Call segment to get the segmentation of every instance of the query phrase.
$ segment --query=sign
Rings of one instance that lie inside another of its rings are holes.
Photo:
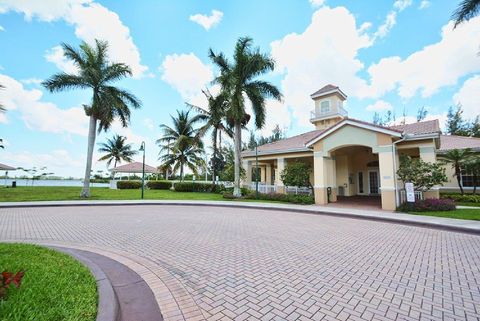
[[[415,196],[414,187],[413,183],[409,182],[407,182],[406,184],[405,182],[406,196],[407,202],[415,202]]]

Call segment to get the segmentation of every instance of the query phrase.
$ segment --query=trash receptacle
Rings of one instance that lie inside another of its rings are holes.
[[[12,188],[16,188],[17,186],[17,185],[16,181],[12,181]]]
[[[327,187],[327,203],[330,203],[331,201],[332,188],[331,187]]]

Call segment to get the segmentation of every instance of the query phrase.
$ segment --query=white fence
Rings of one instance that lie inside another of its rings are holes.
[[[290,186],[286,186],[285,189],[287,194],[292,194],[299,195],[297,194],[306,195],[311,195],[312,191],[310,188],[306,187]]]
[[[311,189],[307,187],[287,186],[285,186],[285,192],[288,194],[294,194],[299,195],[297,194],[306,195],[311,195]],[[278,193],[278,186],[276,185],[260,184],[259,182],[258,187],[258,189],[259,193],[266,194]],[[254,191],[256,190],[256,183],[252,183],[247,187],[250,189]]]
[[[425,199],[424,198],[423,193],[422,191],[414,191],[415,199],[416,201]],[[406,202],[406,192],[404,189],[399,191],[400,193],[400,203],[402,204]]]
[[[262,184],[259,183],[258,185],[258,189],[259,193],[265,194],[269,194],[276,193],[277,191],[277,187],[276,185],[272,185]],[[251,183],[249,187],[251,190],[256,191],[256,183]]]

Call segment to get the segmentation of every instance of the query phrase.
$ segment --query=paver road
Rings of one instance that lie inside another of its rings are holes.
[[[427,320],[478,320],[480,316],[480,236],[373,221],[267,210],[208,207],[176,206],[119,206],[115,207],[69,207],[0,209],[0,240],[57,241],[65,244],[86,245],[119,250],[147,258],[165,269],[186,288],[205,318],[209,320]]]

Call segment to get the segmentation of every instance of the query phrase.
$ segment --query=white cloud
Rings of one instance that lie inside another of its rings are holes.
[[[426,0],[422,0],[419,6],[419,9],[425,9],[429,7],[430,7],[431,3],[430,1]]]
[[[325,0],[309,0],[310,4],[314,7],[320,7],[324,5],[325,4]]]
[[[480,96],[479,92],[480,86],[480,75],[478,74],[466,80],[463,85],[455,95],[454,94],[453,100],[454,104],[460,103],[464,112],[464,116],[468,119],[472,119],[480,114]]]
[[[290,118],[291,116],[287,106],[282,102],[270,99],[266,101],[265,109],[266,107],[266,116],[267,114],[265,126],[261,129],[261,135],[268,136],[272,134],[272,131],[278,124],[281,129],[288,129],[290,125]]]
[[[394,3],[394,8],[398,10],[398,11],[402,11],[408,7],[412,5],[412,0],[396,0]]]
[[[304,126],[311,126],[308,121],[310,112],[313,108],[313,102],[308,95],[329,83],[340,85],[345,92],[354,95],[360,94],[366,86],[365,82],[356,75],[364,66],[357,56],[359,50],[371,45],[370,38],[357,28],[355,17],[344,7],[333,8],[323,7],[313,14],[311,24],[300,34],[292,33],[279,40],[271,43],[273,57],[277,63],[277,72],[285,73],[281,83],[281,87],[285,102],[299,123]]]
[[[212,10],[210,16],[206,15],[198,14],[192,15],[188,18],[192,21],[200,25],[206,30],[208,30],[213,27],[219,24],[222,19],[224,13],[218,10]]]
[[[161,79],[177,90],[185,101],[190,101],[195,97],[201,94],[201,90],[205,88],[213,79],[213,74],[211,66],[204,64],[195,54],[192,53],[188,54],[175,54],[166,56],[159,69],[162,74]]]
[[[0,25],[0,32],[3,31],[5,31],[4,27]]]
[[[41,84],[43,80],[42,79],[34,78],[27,78],[29,79],[25,79],[19,80],[23,83],[27,85],[39,85]]]
[[[389,12],[385,19],[384,23],[380,26],[374,34],[373,37],[375,40],[379,38],[384,38],[390,31],[394,26],[396,23],[397,12],[396,11],[392,11],[390,12]]]
[[[78,73],[78,69],[76,65],[70,60],[65,57],[64,54],[63,48],[60,46],[56,46],[46,52],[45,56],[46,60],[53,63],[61,70],[67,73],[71,73],[74,74]]]
[[[89,0],[46,0],[42,1],[34,0],[3,0],[0,6],[0,13],[11,11],[15,11],[24,14],[27,20],[35,18],[48,22],[62,19],[75,27],[75,33],[78,38],[92,44],[94,39],[108,40],[110,46],[109,55],[112,61],[126,63],[131,67],[134,77],[140,77],[144,75],[148,68],[141,64],[139,50],[135,45],[131,36],[129,28],[124,25],[117,14],[109,10],[103,6]]]
[[[393,110],[393,106],[389,103],[383,100],[379,100],[374,103],[367,106],[366,109],[368,111],[382,112],[383,111]]]
[[[143,122],[144,126],[150,130],[153,131],[155,127],[154,122],[153,120],[149,118],[145,118]]]
[[[4,90],[0,91],[0,100],[8,110],[18,110],[27,128],[47,132],[61,134],[74,134],[86,136],[87,132],[88,119],[85,115],[83,108],[77,107],[66,109],[62,109],[52,103],[42,101],[43,92],[37,89],[26,90],[22,84],[16,80],[8,76],[0,74],[0,82],[5,86]]]
[[[5,113],[0,113],[0,123],[7,124],[8,122],[8,120]]]
[[[422,97],[429,97],[437,92],[441,87],[456,85],[460,77],[480,71],[480,65],[478,55],[478,35],[480,31],[480,17],[476,17],[453,30],[453,22],[450,22],[442,28],[441,41],[427,46],[404,59],[397,56],[384,58],[376,64],[371,65],[368,69],[371,85],[369,89],[365,91],[366,96],[379,97],[385,93],[397,89],[401,98],[411,98],[420,90]]]

